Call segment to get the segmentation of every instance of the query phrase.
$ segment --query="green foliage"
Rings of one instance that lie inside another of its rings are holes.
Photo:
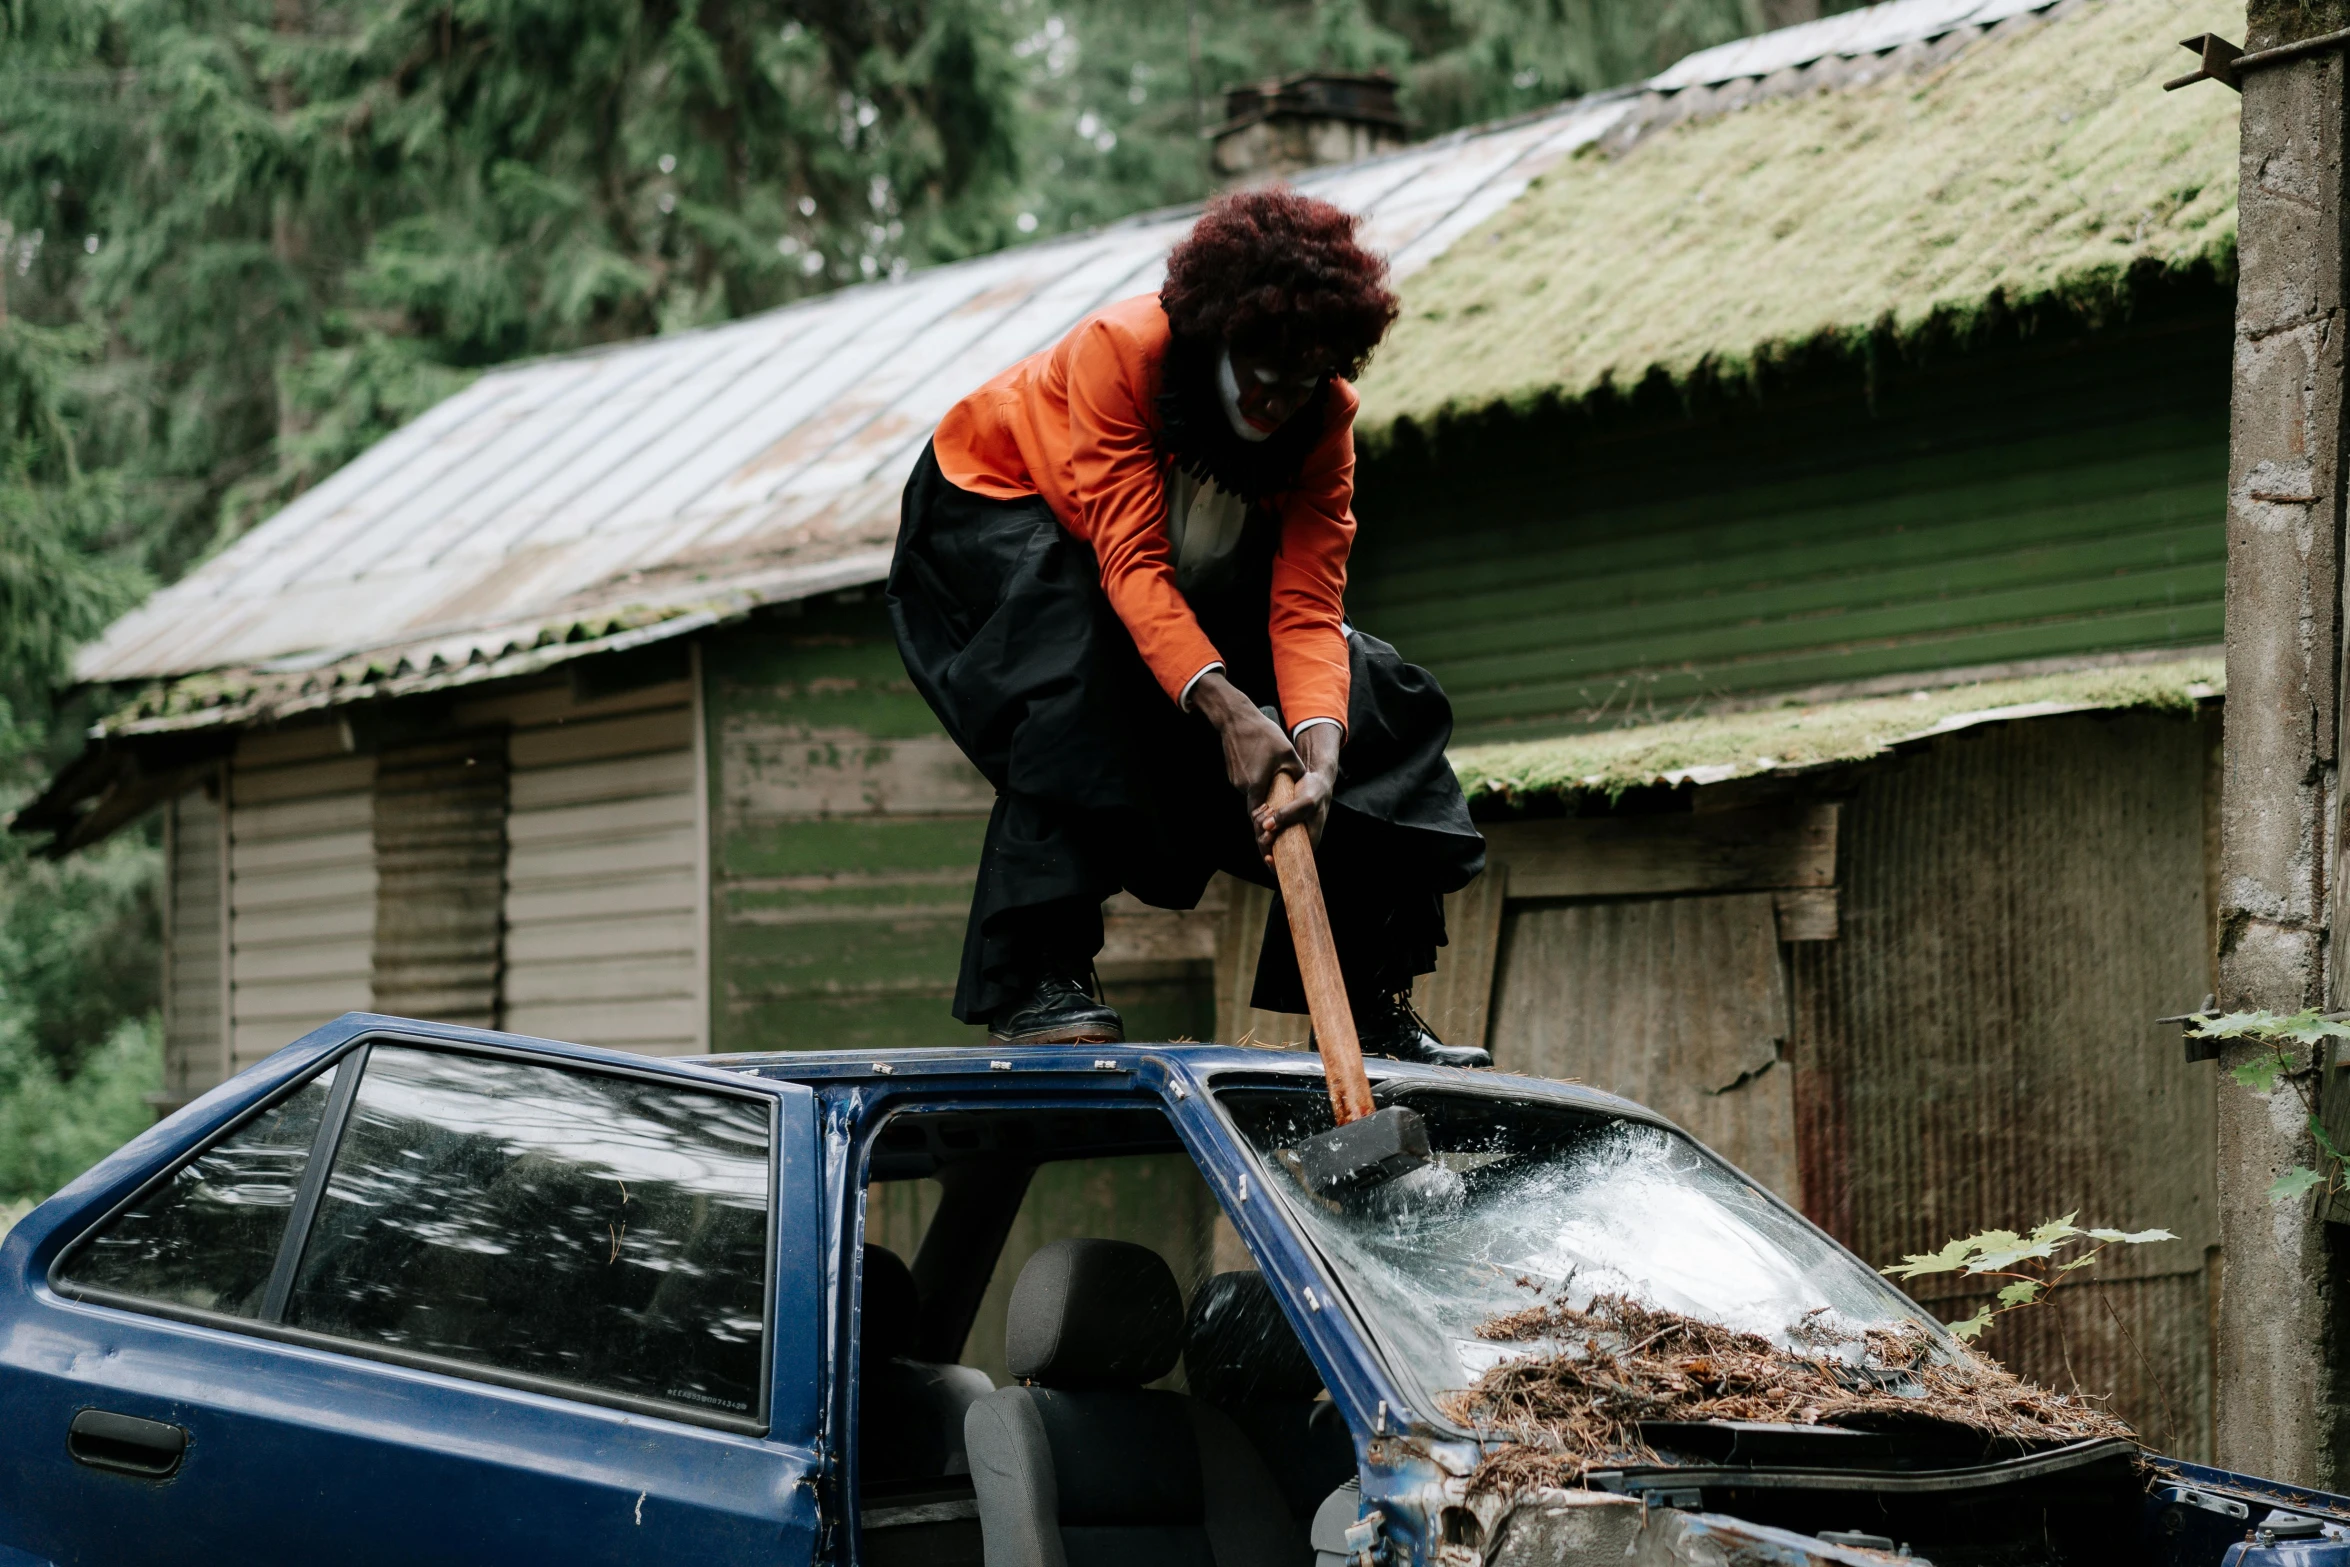
[[[13,313],[53,327],[78,326],[110,345],[102,373],[82,378],[76,419],[88,466],[121,474],[123,505],[151,562],[168,576],[214,539],[265,514],[488,363],[730,318],[834,285],[1002,243],[1013,235],[1003,203],[1018,157],[1017,80],[1000,38],[1000,10],[976,0],[886,0],[822,6],[775,0],[690,11],[659,0],[174,0],[45,0],[0,13],[0,216],[11,234]]]
[[[46,1060],[18,1061],[12,1074],[0,1068],[0,1208],[14,1201],[38,1201],[58,1189],[152,1123],[153,1114],[144,1096],[161,1086],[161,1031],[151,1016],[123,1021],[86,1059],[77,1075],[63,1079]]]
[[[1912,1255],[1880,1271],[1904,1281],[1941,1272],[2009,1279],[1996,1293],[1995,1301],[1949,1327],[1956,1336],[1970,1342],[1977,1340],[1994,1318],[2011,1311],[2049,1303],[2053,1293],[2075,1273],[2092,1266],[2102,1252],[2112,1245],[2144,1245],[2178,1238],[2164,1228],[2126,1232],[2110,1228],[2079,1228],[2073,1223],[2076,1213],[2042,1223],[2026,1235],[1999,1228],[1952,1240],[1936,1252]],[[2088,1249],[2060,1262],[2059,1253],[2086,1243]]]
[[[2309,1009],[2288,1015],[2262,1010],[2193,1016],[2184,1025],[2189,1037],[2253,1042],[2260,1049],[2228,1066],[2228,1076],[2245,1090],[2267,1097],[2286,1085],[2301,1099],[2305,1112],[2305,1124],[2318,1157],[2317,1167],[2297,1163],[2271,1183],[2267,1193],[2272,1201],[2288,1201],[2318,1190],[2324,1200],[2350,1188],[2350,1157],[2341,1150],[2320,1119],[2316,1080],[2326,1040],[2350,1038],[2350,1019]]]
[[[2274,1092],[2280,1081],[2292,1067],[2292,1058],[2281,1051],[2273,1050],[2240,1062],[2228,1070],[2231,1078],[2241,1086],[2263,1095]]]
[[[32,859],[22,838],[0,838],[0,1202],[44,1197],[153,1120],[143,1094],[161,1086],[159,1004],[160,944],[154,885],[158,855],[151,830],[129,832],[63,863]]]
[[[2268,1187],[2268,1195],[2272,1201],[2281,1201],[2300,1196],[2326,1183],[2326,1176],[2304,1165],[2295,1165]]]
[[[2196,1017],[2191,1028],[2196,1037],[2226,1039],[2250,1038],[2266,1041],[2286,1041],[2310,1046],[2328,1038],[2350,1038],[2350,1023],[2325,1016],[2312,1008],[2290,1015],[2260,1010]]]
[[[87,474],[78,458],[69,403],[71,378],[94,354],[97,338],[80,326],[45,327],[0,316],[0,781],[49,750],[56,718],[51,695],[66,675],[72,649],[146,591],[146,575],[118,549],[119,506],[111,477]],[[6,278],[7,246],[0,245],[0,282]]]
[[[0,1056],[0,1078],[10,1070],[10,1063],[37,1060],[68,1079],[80,1070],[87,1053],[159,1005],[160,933],[154,883],[157,854],[151,829],[128,832],[63,862],[30,858],[20,837],[0,841]]]

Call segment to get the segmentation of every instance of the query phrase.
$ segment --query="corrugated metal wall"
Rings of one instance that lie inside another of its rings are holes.
[[[230,1073],[244,1069],[314,1027],[346,1011],[371,1006],[376,888],[373,846],[375,757],[347,753],[341,725],[329,723],[240,735],[229,774],[229,949]]]
[[[1436,672],[1451,695],[1464,739],[1614,724],[1737,693],[1804,688],[1922,671],[2220,642],[2229,324],[2225,314],[2135,338],[2050,347],[2043,356],[1986,354],[1902,384],[1889,374],[1873,403],[1854,385],[1697,414],[1665,397],[1643,415],[1496,417],[1428,452],[1376,453],[1366,461],[1350,609],[1357,622]]]
[[[1759,1182],[1800,1204],[1792,1087],[1782,1058],[1788,1030],[1787,994],[1773,895],[1756,894],[1569,902],[1536,900],[1514,903],[1503,918],[1489,1045],[1501,1070],[1580,1081],[1631,1098],[1672,1118]]]
[[[378,879],[373,958],[374,1005],[379,1011],[485,1028],[500,1026],[508,786],[505,734],[501,730],[388,747],[379,754],[375,788],[374,841]]]
[[[2192,1008],[2211,986],[2206,906],[2204,788],[2216,721],[2128,714],[1999,725],[1938,740],[1927,752],[1859,772],[1843,814],[1841,939],[1790,947],[1798,1136],[1806,1210],[1866,1259],[1880,1265],[1990,1226],[2017,1228],[2075,1211],[2083,1224],[2170,1228],[2182,1241],[2109,1253],[2058,1317],[2038,1310],[1997,1324],[1986,1347],[2041,1382],[2114,1394],[2114,1409],[2172,1452],[2210,1453],[2208,1277],[2215,1260],[2212,1069],[2184,1063],[2177,1029],[2152,1019]],[[1972,1308],[1963,1283],[1921,1279],[1916,1294],[1950,1317]]]
[[[224,1020],[227,994],[226,817],[220,798],[222,780],[216,778],[206,787],[185,792],[165,807],[165,871],[163,886],[164,972],[163,976],[164,1076],[161,1097],[170,1107],[187,1102],[223,1080],[226,1059]]]
[[[702,819],[695,683],[677,679],[581,705],[564,685],[460,708],[455,720],[464,727],[500,720],[510,723],[502,1026],[516,1032],[654,1054],[687,1054],[706,1049]]]

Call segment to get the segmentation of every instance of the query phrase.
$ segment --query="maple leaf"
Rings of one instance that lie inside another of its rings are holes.
[[[2125,1232],[2109,1229],[2094,1229],[2086,1232],[2091,1237],[2106,1243],[2142,1244],[2179,1239],[2176,1235],[2164,1229],[2151,1229],[2134,1232]]]
[[[2005,1287],[1998,1292],[1997,1298],[2002,1306],[2013,1307],[2029,1304],[2040,1295],[2042,1287],[2037,1281],[2021,1280]]]
[[[2261,1094],[2272,1093],[2291,1064],[2290,1060],[2280,1052],[2261,1056],[2239,1064],[2230,1069],[2230,1075],[2240,1086]]]
[[[1935,1253],[1906,1255],[1901,1263],[1881,1268],[1881,1273],[1905,1279],[1933,1273],[1952,1272],[1961,1268],[1976,1249],[1980,1236],[1952,1240]]]
[[[1988,1325],[1995,1313],[1992,1307],[1984,1306],[1974,1316],[1949,1325],[1949,1330],[1962,1341],[1973,1342]]]
[[[2291,1014],[2281,1014],[2263,1010],[2232,1013],[2195,1019],[2188,1026],[2193,1037],[2230,1039],[2237,1038],[2288,1039],[2298,1043],[2311,1044],[2328,1037],[2350,1037],[2350,1023],[2323,1018],[2314,1008]]]
[[[2272,1201],[2282,1201],[2297,1197],[2324,1182],[2324,1176],[2305,1166],[2297,1165],[2273,1182],[2267,1192]]]
[[[1964,1271],[1969,1274],[2004,1270],[2021,1261],[2051,1257],[2060,1241],[2016,1238],[2012,1244],[1996,1250],[1986,1250],[1974,1259]]]

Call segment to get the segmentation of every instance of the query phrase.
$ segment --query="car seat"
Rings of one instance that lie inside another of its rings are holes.
[[[977,1368],[928,1362],[912,1358],[919,1341],[919,1303],[915,1283],[904,1262],[886,1248],[869,1244],[864,1247],[860,1323],[859,1474],[866,1486],[967,1473],[963,1436],[966,1413],[973,1403],[993,1389],[993,1382]]]
[[[1139,1245],[1096,1239],[1069,1239],[1043,1246],[1024,1266],[1011,1295],[1006,1335],[1006,1364],[1021,1383],[980,1398],[966,1417],[966,1439],[982,1527],[985,1567],[1308,1567],[1307,1540],[1254,1448],[1227,1417],[1200,1400],[1144,1387],[1173,1369],[1182,1346],[1184,1314],[1174,1278],[1159,1255]]]
[[[1329,1492],[1355,1476],[1357,1465],[1352,1439],[1335,1405],[1318,1397],[1324,1383],[1263,1276],[1255,1271],[1234,1271],[1210,1277],[1194,1295],[1186,1328],[1184,1362],[1189,1393],[1225,1413],[1253,1443],[1301,1526],[1308,1525]]]

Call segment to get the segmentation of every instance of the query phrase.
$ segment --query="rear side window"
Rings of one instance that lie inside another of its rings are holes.
[[[769,1122],[767,1103],[516,1061],[380,1045],[372,1049],[289,1295],[288,1327],[742,1416],[756,1410],[765,1292]]]
[[[186,1309],[335,1338],[389,1358],[560,1382],[589,1393],[657,1401],[731,1419],[756,1418],[763,1372],[772,1137],[770,1101],[633,1076],[381,1042],[363,1047],[186,1164],[68,1254],[55,1277],[67,1290],[101,1292],[117,1304]]]
[[[179,1169],[170,1180],[118,1215],[74,1255],[61,1276],[68,1283],[236,1317],[259,1317],[338,1069],[331,1068]]]

